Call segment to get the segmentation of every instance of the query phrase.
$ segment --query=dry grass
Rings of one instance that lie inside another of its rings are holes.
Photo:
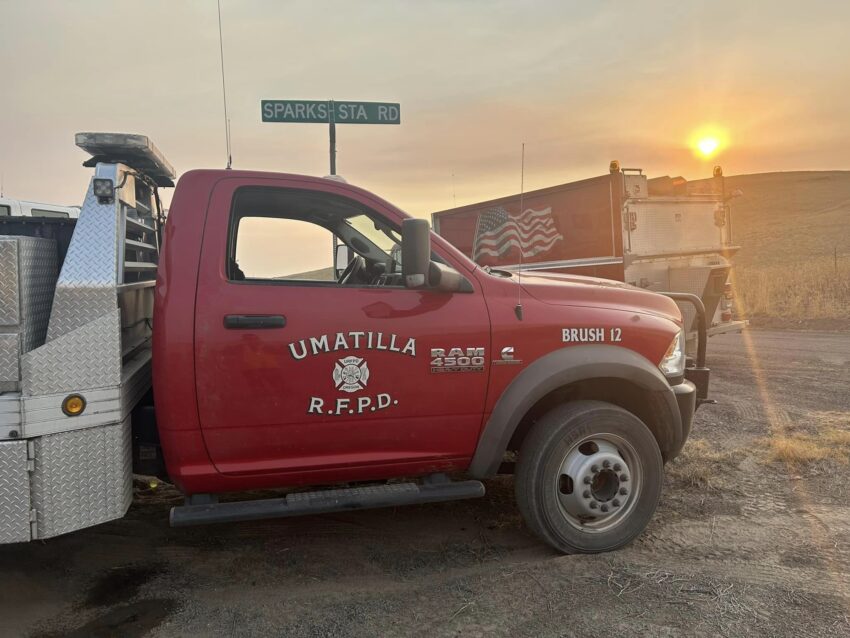
[[[830,457],[831,453],[830,449],[808,437],[804,435],[774,437],[767,441],[769,461],[782,462],[795,466],[806,465],[811,463],[823,461]]]
[[[707,490],[716,491],[721,489],[720,481],[723,476],[727,476],[730,470],[736,467],[738,455],[733,451],[720,451],[716,449],[707,441],[703,439],[690,439],[678,458],[668,466],[667,472],[671,478],[689,487]]]
[[[787,436],[774,437],[766,440],[768,459],[773,462],[780,462],[799,468],[825,462],[832,462],[844,465],[850,464],[850,431],[830,428],[816,435],[806,434],[798,434]]]
[[[850,449],[850,432],[842,430],[833,430],[826,432],[823,438],[827,444],[838,447]]]
[[[850,411],[836,411],[816,411],[810,413],[810,425],[808,426],[820,431],[844,430],[850,433]]]
[[[818,257],[802,263],[782,265],[737,267],[735,271],[735,285],[740,314],[747,316],[763,316],[797,320],[823,319],[846,320],[850,314],[850,255],[838,256],[837,262],[831,257]]]
[[[736,276],[736,290],[742,315],[769,325],[774,320],[792,323],[811,322],[812,326],[830,329],[850,327],[850,226],[850,171],[817,171],[813,172],[782,172],[726,177],[727,192],[741,189],[744,195],[732,200],[733,242],[742,248],[733,259]],[[697,191],[702,182],[690,182]],[[838,268],[832,261],[837,250]]]
[[[790,264],[804,264],[813,258],[831,257],[837,248],[839,255],[850,253],[850,226],[847,222],[850,214],[850,171],[818,171],[814,172],[785,172],[732,176],[726,179],[727,193],[741,188],[743,196],[732,200],[733,242],[742,248],[733,260],[736,266],[747,267],[779,266],[786,267]]]

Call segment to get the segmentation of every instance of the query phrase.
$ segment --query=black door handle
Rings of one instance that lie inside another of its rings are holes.
[[[286,318],[282,315],[226,315],[224,318],[224,327],[227,329],[266,329],[281,328],[286,325]]]

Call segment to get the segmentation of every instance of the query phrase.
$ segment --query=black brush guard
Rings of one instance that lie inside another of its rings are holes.
[[[717,403],[708,397],[710,369],[705,366],[707,342],[707,318],[704,304],[700,297],[694,294],[677,292],[663,292],[659,293],[667,296],[675,301],[689,303],[694,306],[697,316],[697,328],[698,338],[696,359],[693,365],[688,365],[685,370],[685,378],[693,383],[696,388],[696,395],[697,407],[704,403]]]

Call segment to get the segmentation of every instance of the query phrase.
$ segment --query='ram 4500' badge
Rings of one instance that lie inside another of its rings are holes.
[[[483,347],[479,348],[467,348],[464,350],[458,347],[454,347],[448,350],[440,348],[431,348],[431,373],[458,372],[479,372],[484,370],[485,356]]]

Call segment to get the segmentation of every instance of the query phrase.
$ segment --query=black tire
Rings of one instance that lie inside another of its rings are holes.
[[[643,531],[653,516],[660,498],[663,479],[663,461],[657,442],[647,426],[635,415],[615,405],[599,401],[577,401],[560,405],[549,412],[532,427],[521,447],[515,477],[515,493],[522,516],[533,532],[557,550],[564,553],[598,553],[617,549],[629,543]],[[631,463],[623,461],[620,475],[612,472],[620,463],[611,464],[612,450]],[[581,463],[580,480],[562,473],[563,467],[576,468]],[[600,513],[598,518],[587,518],[577,507],[593,507]],[[593,474],[586,466],[597,458],[606,460],[608,469],[602,469],[601,463],[595,464]],[[614,486],[615,496],[610,496],[610,489],[597,491],[597,483]],[[626,505],[619,506],[622,491]],[[598,510],[604,505],[608,515]],[[592,478],[590,485],[583,482]]]

